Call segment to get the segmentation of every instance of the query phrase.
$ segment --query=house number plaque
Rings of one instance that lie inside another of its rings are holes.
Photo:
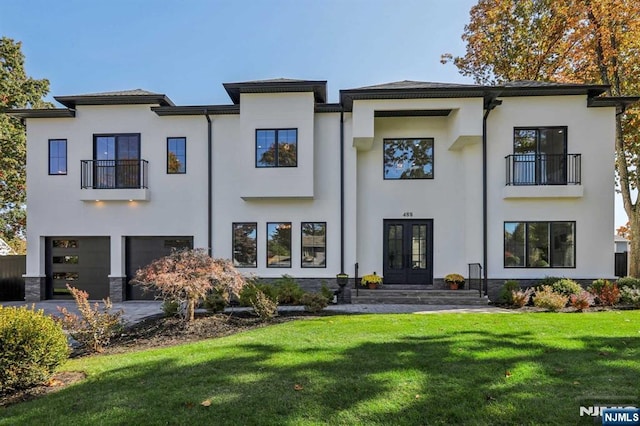
[[[405,217],[413,217],[413,212],[404,212],[402,216]]]

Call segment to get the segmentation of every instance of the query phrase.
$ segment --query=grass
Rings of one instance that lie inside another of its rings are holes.
[[[190,425],[195,424],[237,425],[242,424],[293,425],[316,424],[407,424],[593,424],[593,419],[579,416],[579,406],[614,404],[640,406],[640,310],[578,314],[460,314],[339,316],[286,323],[199,343],[118,355],[88,357],[69,361],[63,369],[87,371],[87,380],[37,400],[0,409],[0,424],[59,425],[90,424]]]

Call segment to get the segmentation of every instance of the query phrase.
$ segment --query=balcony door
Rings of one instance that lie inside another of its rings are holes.
[[[513,175],[515,184],[528,185],[567,185],[567,127],[550,127],[548,128],[514,128],[514,150]]]
[[[432,284],[433,272],[433,220],[415,219],[406,220],[396,219],[384,220],[384,243],[383,250],[384,260],[383,271],[385,284]]]
[[[123,134],[121,135],[94,135],[94,187],[106,189],[111,188],[140,188],[140,134]]]

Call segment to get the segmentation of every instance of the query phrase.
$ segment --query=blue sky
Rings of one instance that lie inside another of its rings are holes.
[[[0,34],[23,42],[27,73],[32,77],[49,79],[51,84],[50,96],[89,93],[140,88],[166,94],[178,105],[219,104],[231,103],[221,83],[281,77],[328,80],[328,102],[338,102],[338,90],[401,80],[412,80],[471,83],[471,79],[460,75],[453,65],[440,63],[441,53],[464,54],[461,36],[474,0],[115,0],[0,0]],[[626,222],[623,211],[617,208],[616,225]]]

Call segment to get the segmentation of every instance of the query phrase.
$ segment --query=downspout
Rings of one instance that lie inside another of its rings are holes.
[[[344,211],[344,194],[345,190],[344,185],[344,113],[341,109],[340,116],[340,274],[344,274],[344,248],[345,234]]]
[[[482,276],[483,283],[484,295],[488,296],[488,198],[487,175],[487,120],[490,113],[496,106],[501,105],[502,101],[495,99],[499,94],[491,94],[489,98],[485,100],[485,109],[483,117],[482,142],[482,163],[483,207],[483,278]]]
[[[208,152],[207,160],[208,170],[208,195],[207,199],[208,207],[207,226],[208,232],[208,254],[211,258],[213,254],[212,247],[212,228],[213,208],[212,204],[213,192],[212,161],[212,121],[207,110],[205,108],[204,113],[207,123]]]

